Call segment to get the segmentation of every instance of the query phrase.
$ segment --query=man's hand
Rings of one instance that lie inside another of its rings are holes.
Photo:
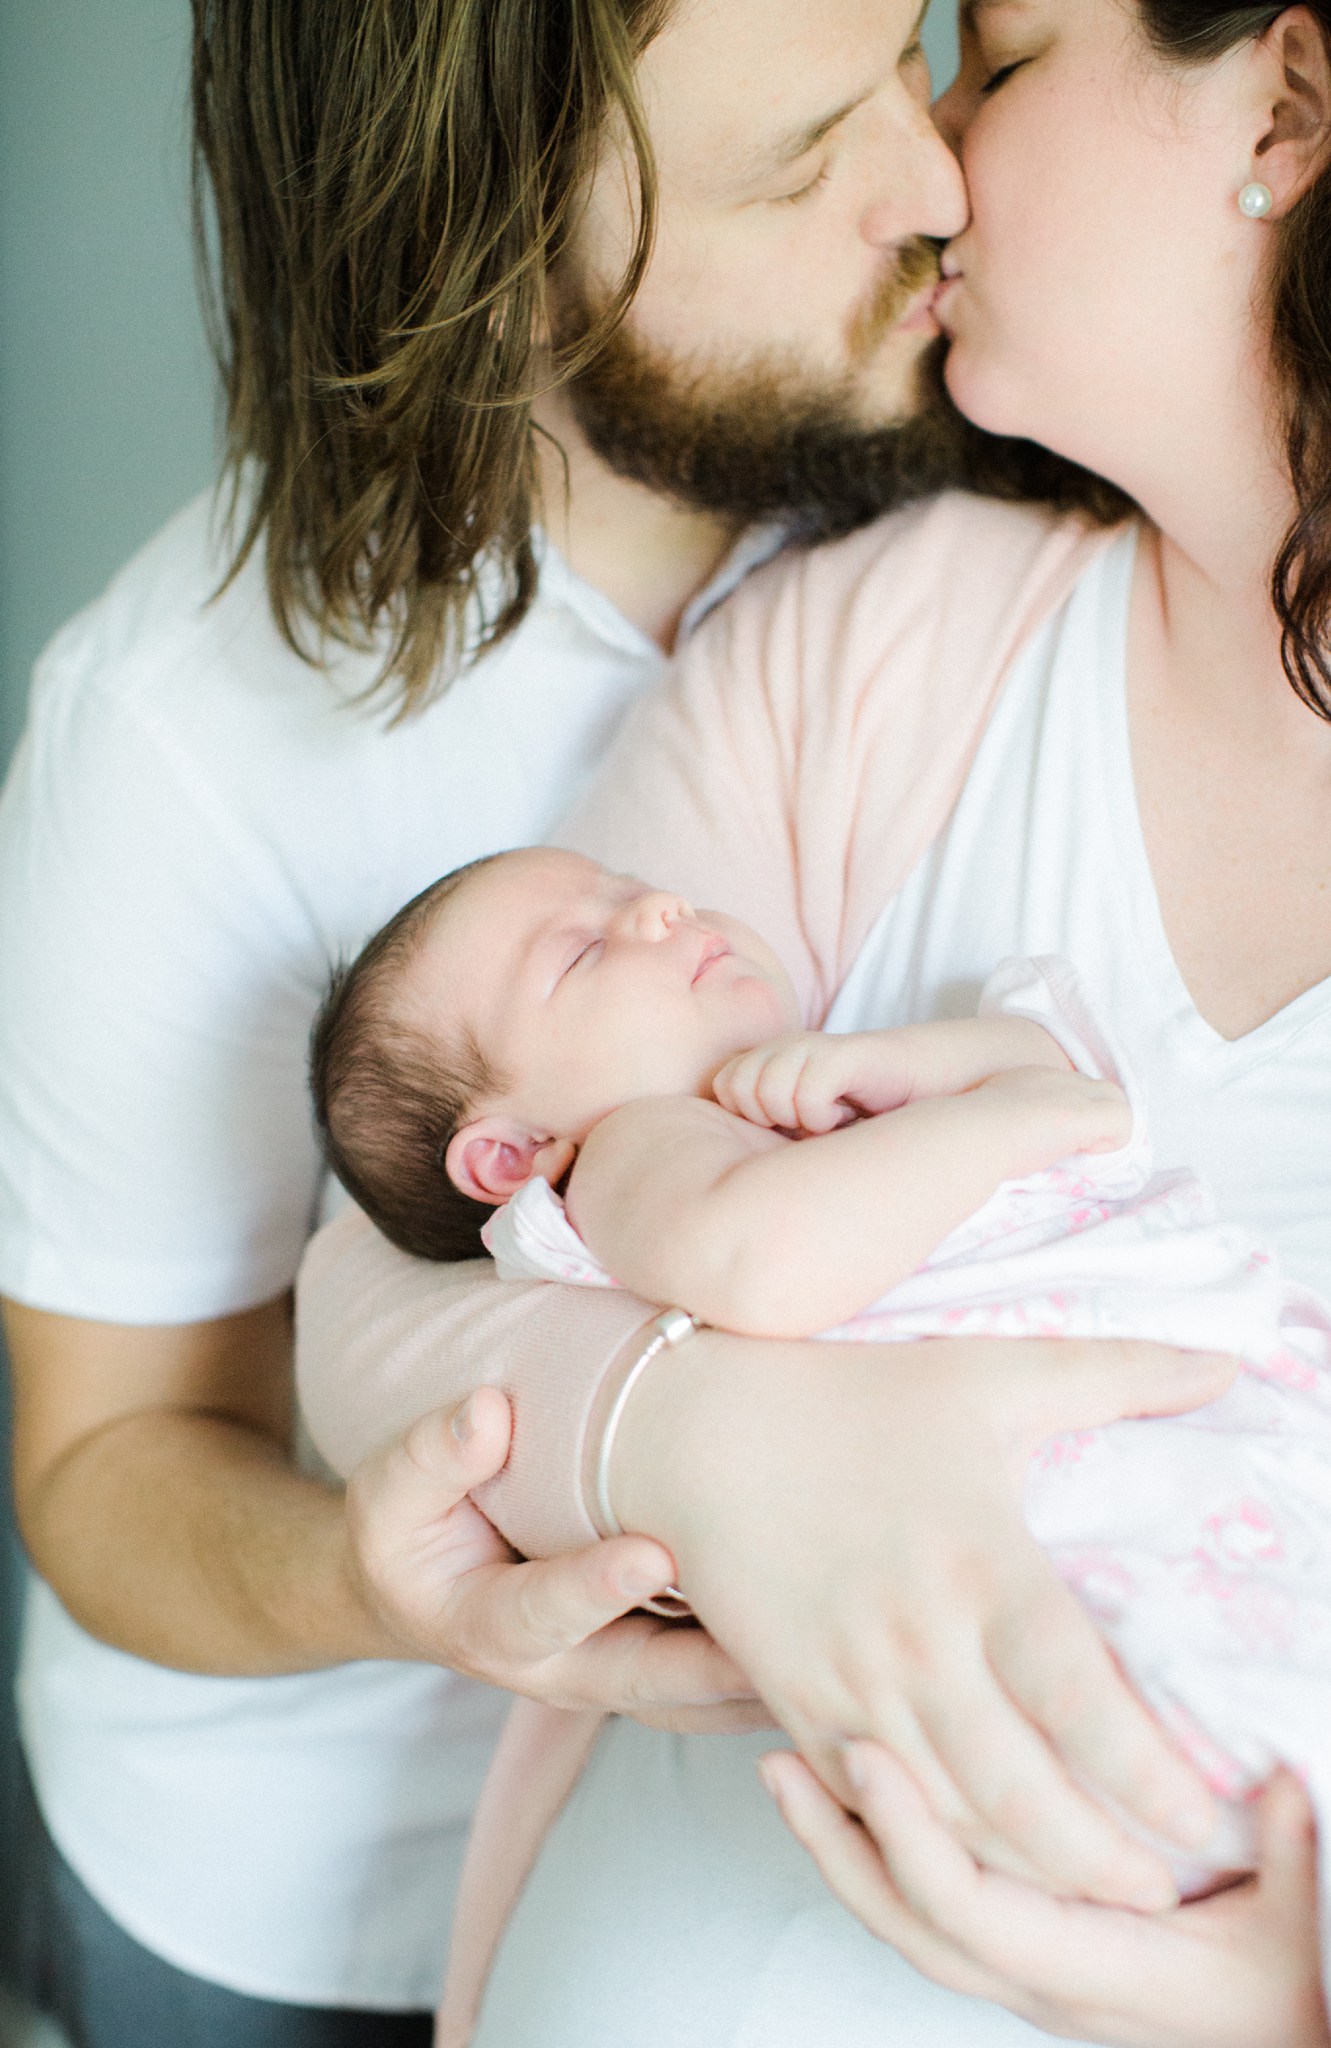
[[[623,1417],[611,1471],[611,1496],[622,1523],[658,1534],[678,1560],[681,1586],[712,1632],[735,1656],[825,1783],[850,1805],[840,1746],[849,1737],[874,1737],[906,1765],[954,1836],[990,1865],[1029,1875],[1065,1894],[1154,1908],[1176,1897],[1164,1864],[1121,1832],[1083,1783],[1167,1837],[1198,1844],[1214,1820],[1209,1794],[1128,1687],[1101,1638],[1024,1528],[1018,1494],[1029,1453],[1052,1434],[1130,1415],[1182,1411],[1218,1395],[1232,1376],[1232,1363],[1142,1344],[944,1340],[919,1345],[807,1347],[737,1341],[704,1331],[642,1377]]]
[[[920,1971],[952,1990],[998,2002],[1048,2032],[1123,2048],[1327,2048],[1331,2041],[1321,1983],[1315,1844],[1311,1809],[1295,1778],[1284,1772],[1266,1790],[1259,1817],[1259,1867],[1255,1877],[1203,1901],[1152,1916],[1061,1900],[977,1865],[933,1815],[902,1766],[873,1744],[856,1744],[847,1759],[862,1820],[849,1816],[798,1757],[784,1752],[765,1759],[762,1775],[789,1826],[809,1851],[830,1888],[870,1931],[900,1951]]]
[[[363,1463],[347,1485],[348,1564],[354,1586],[385,1634],[384,1655],[437,1662],[505,1689],[569,1708],[597,1707],[678,1732],[729,1732],[772,1725],[741,1672],[703,1630],[630,1611],[670,1587],[674,1562],[662,1545],[643,1537],[622,1537],[569,1556],[538,1563],[521,1563],[467,1495],[502,1468],[509,1447],[510,1415],[507,1401],[493,1389],[481,1389],[457,1410],[424,1416],[405,1436]]]

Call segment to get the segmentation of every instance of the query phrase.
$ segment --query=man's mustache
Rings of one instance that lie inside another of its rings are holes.
[[[939,278],[939,245],[928,237],[916,236],[900,245],[892,264],[853,319],[848,338],[851,355],[857,363],[871,354],[900,319],[916,295]]]

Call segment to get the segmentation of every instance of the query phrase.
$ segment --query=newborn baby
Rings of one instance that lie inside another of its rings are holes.
[[[1148,1699],[1226,1804],[1207,1862],[1174,1865],[1191,1890],[1249,1859],[1244,1801],[1280,1761],[1301,1771],[1331,1835],[1331,1317],[1318,1300],[1283,1285],[1271,1256],[1248,1232],[1218,1223],[1202,1186],[1185,1172],[1152,1177],[1142,1104],[1064,962],[1009,962],[990,980],[977,1019],[839,1036],[800,1032],[791,985],[769,948],[741,925],[566,853],[534,848],[495,857],[445,878],[400,912],[334,984],[314,1035],[313,1084],[331,1165],[389,1237],[420,1256],[468,1257],[490,1244],[502,1273],[622,1286],[740,1332],[876,1340],[959,1333],[1139,1337],[1241,1354],[1245,1368],[1228,1395],[1193,1415],[1119,1424],[1047,1444],[1027,1475],[1026,1518]],[[503,1915],[595,1735],[596,1720],[522,1704],[514,1711],[483,1798],[459,1905],[441,2041],[465,2042]]]
[[[801,1337],[840,1323],[916,1267],[1004,1181],[1127,1139],[1130,1113],[1118,1087],[1082,1075],[1042,1027],[1015,1015],[837,1037],[801,1033],[793,989],[771,949],[738,922],[556,850],[535,848],[496,856],[446,877],[399,913],[334,985],[314,1034],[315,1101],[332,1168],[378,1226],[407,1252],[442,1259],[476,1256],[489,1210],[520,1192],[563,1186],[571,1225],[619,1283],[741,1333]],[[794,1146],[793,1134],[824,1135],[825,1144]]]

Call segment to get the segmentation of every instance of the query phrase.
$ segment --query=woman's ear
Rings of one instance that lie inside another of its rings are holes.
[[[554,1183],[563,1178],[577,1153],[573,1141],[554,1138],[501,1116],[484,1116],[456,1131],[447,1148],[444,1163],[449,1178],[460,1192],[475,1201],[495,1205],[506,1202],[528,1181],[538,1175]]]
[[[1272,191],[1275,217],[1287,212],[1317,178],[1331,152],[1331,62],[1326,37],[1315,15],[1307,6],[1294,6],[1281,13],[1259,40],[1258,49],[1267,61],[1266,128],[1255,149],[1254,175]]]

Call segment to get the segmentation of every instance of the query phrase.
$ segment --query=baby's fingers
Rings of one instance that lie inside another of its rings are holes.
[[[829,1056],[828,1041],[817,1034],[801,1033],[760,1046],[737,1056],[720,1069],[712,1085],[715,1098],[724,1107],[757,1126],[822,1135],[854,1119],[855,1112],[839,1096],[839,1071],[835,1056]]]
[[[799,1041],[777,1041],[754,1048],[736,1057],[720,1070],[713,1083],[713,1093],[720,1104],[755,1125],[768,1128],[791,1129],[799,1127],[794,1091],[806,1060]]]
[[[759,1048],[739,1055],[727,1062],[717,1073],[712,1084],[713,1097],[723,1108],[753,1124],[769,1128],[774,1121],[764,1108],[759,1098],[758,1085],[768,1055]]]

